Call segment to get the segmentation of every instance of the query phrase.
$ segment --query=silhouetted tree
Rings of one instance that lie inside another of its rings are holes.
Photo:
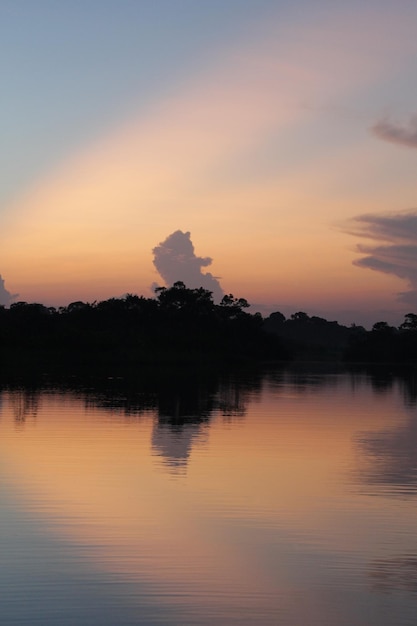
[[[144,363],[174,363],[204,361],[219,362],[287,358],[278,337],[274,340],[262,330],[263,321],[260,314],[250,314],[245,310],[250,306],[244,298],[235,298],[231,293],[218,305],[214,304],[211,291],[201,288],[188,289],[184,283],[178,282],[169,288],[158,288],[155,299],[129,294],[125,296],[92,303],[76,301],[58,309],[34,303],[19,302],[0,310],[0,352],[3,356],[3,361],[21,368],[23,363],[41,369],[57,369],[77,371],[86,367],[91,371]]]
[[[182,281],[176,281],[171,288],[160,287],[156,288],[157,299],[161,308],[166,310],[183,311],[197,315],[206,314],[212,312],[214,307],[212,292],[201,288],[188,289]]]
[[[264,322],[265,331],[278,335],[282,340],[288,352],[296,358],[306,360],[335,360],[343,358],[343,354],[349,342],[350,331],[347,327],[340,325],[335,321],[329,321],[317,316],[310,317],[307,313],[300,311],[291,315],[288,320],[281,312],[272,313]]]
[[[413,313],[409,313],[405,315],[405,317],[404,322],[400,325],[399,329],[405,331],[416,331],[417,329],[417,315]]]

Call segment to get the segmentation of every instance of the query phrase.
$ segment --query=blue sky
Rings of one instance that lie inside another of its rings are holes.
[[[202,2],[191,0],[73,0],[69,2],[53,0],[3,0],[0,9],[1,72],[4,91],[0,106],[3,181],[0,191],[0,198],[4,200],[46,170],[59,159],[98,136],[113,124],[147,106],[172,90],[210,61],[211,55],[235,37],[243,37],[248,23],[258,20],[275,10],[280,3],[263,0],[234,0]],[[286,11],[285,5],[279,10]]]
[[[1,104],[0,269],[9,291],[24,300],[60,304],[79,299],[96,300],[131,292],[151,295],[151,285],[161,280],[152,264],[152,249],[176,231],[189,232],[198,257],[212,257],[211,274],[219,277],[223,290],[248,299],[261,310],[304,311],[349,322],[374,319],[400,320],[410,307],[417,307],[417,256],[409,253],[417,243],[415,174],[417,87],[417,4],[407,0],[362,2],[235,0],[211,1],[12,1],[4,0],[0,7],[1,72],[3,85]],[[409,226],[401,241],[408,251],[399,258],[394,226],[405,221]],[[383,242],[376,226],[389,214]]]

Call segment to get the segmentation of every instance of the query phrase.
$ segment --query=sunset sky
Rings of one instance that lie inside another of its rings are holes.
[[[188,233],[201,271],[217,278],[224,292],[247,298],[263,315],[278,309],[287,315],[300,310],[346,323],[401,322],[405,313],[417,310],[417,3],[406,0],[299,0],[213,0],[206,2],[191,0],[2,0],[0,4],[1,125],[0,246],[0,302],[11,303],[11,294],[22,300],[58,306],[76,300],[95,301],[132,292],[152,297],[152,285],[164,283],[153,262],[153,249],[175,232]]]

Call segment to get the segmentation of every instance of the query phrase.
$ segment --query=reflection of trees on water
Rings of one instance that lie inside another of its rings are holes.
[[[261,372],[219,374],[186,370],[177,372],[171,371],[156,372],[151,375],[140,372],[137,377],[128,379],[120,378],[109,379],[93,384],[68,385],[63,391],[70,391],[83,398],[87,408],[98,408],[112,413],[115,418],[119,415],[126,421],[153,418],[151,441],[151,447],[154,454],[161,457],[165,466],[171,471],[176,472],[185,470],[193,446],[207,441],[210,424],[215,416],[233,422],[244,418],[248,401],[260,394],[264,378]]]
[[[339,384],[346,385],[346,373],[352,390],[371,386],[374,395],[385,396],[394,391],[401,397],[408,412],[396,426],[375,432],[373,431],[359,433],[355,440],[355,445],[360,453],[359,468],[356,472],[356,479],[364,486],[376,487],[383,491],[390,489],[397,495],[417,495],[417,375],[409,369],[393,371],[383,367],[367,367],[354,368],[350,366],[348,372],[341,366],[335,369],[332,364],[321,363],[317,367],[302,363],[267,373],[266,382],[275,392],[282,387],[287,390],[289,385],[298,394],[322,392],[327,388],[331,389]]]
[[[373,589],[380,592],[386,593],[390,593],[397,590],[403,590],[417,594],[417,556],[413,555],[401,555],[396,557],[381,559],[377,559],[372,562],[369,571],[369,575]]]
[[[28,418],[36,418],[40,404],[40,389],[17,389],[10,394],[10,402],[12,409],[14,420],[17,425],[23,425]]]
[[[224,385],[219,390],[217,397],[217,403],[216,401],[217,408],[222,416],[228,421],[232,421],[237,418],[238,419],[244,417],[246,410],[247,395],[236,385]]]
[[[202,445],[207,441],[210,422],[214,415],[220,415],[229,421],[244,417],[249,396],[260,392],[261,386],[261,379],[252,377],[244,379],[218,379],[201,382],[188,381],[174,387],[165,387],[163,393],[159,394],[157,418],[154,422],[152,434],[152,449],[155,454],[163,458],[165,466],[173,473],[182,473],[186,468],[191,452],[192,447],[197,444]]]
[[[192,378],[183,380],[171,381],[160,389],[157,398],[157,415],[154,420],[151,439],[151,447],[154,455],[161,457],[165,465],[171,473],[181,473],[185,470],[193,445],[205,439],[208,423],[211,417],[214,406],[213,402],[216,386],[216,381],[208,380],[204,382]]]
[[[152,415],[154,420],[151,438],[152,451],[173,471],[186,466],[194,445],[207,441],[210,424],[214,416],[232,422],[244,418],[248,403],[256,398],[264,387],[276,391],[292,387],[297,394],[323,392],[324,387],[330,389],[346,384],[346,369],[323,363],[314,368],[309,364],[246,373],[231,373],[227,375],[197,375],[193,372],[177,373],[137,382],[127,387],[125,380],[115,380],[99,393],[92,391],[86,392],[86,402],[124,415],[124,419]],[[356,442],[362,456],[359,480],[363,484],[393,487],[397,493],[417,491],[417,422],[411,414],[408,421],[395,428],[379,432],[361,433]],[[352,389],[370,385],[377,395],[388,393],[395,387],[401,391],[406,406],[412,408],[416,402],[417,394],[416,378],[378,368],[374,370],[364,370],[350,370],[349,379]]]
[[[400,378],[400,382],[402,386],[405,404],[409,406],[417,406],[417,376],[408,376],[401,379]]]
[[[107,388],[101,388],[99,391],[93,388],[84,392],[84,399],[86,408],[97,408],[117,414],[123,415],[126,420],[137,418],[138,416],[147,415],[154,412],[157,405],[157,398],[156,394],[124,389],[120,387],[114,387],[110,386]]]
[[[225,421],[231,422],[244,417],[248,403],[260,396],[264,382],[264,374],[258,372],[244,377],[224,379],[220,381],[216,397],[215,408]]]
[[[188,371],[158,373],[151,375],[139,371],[130,379],[108,379],[100,384],[94,383],[62,386],[62,392],[68,391],[83,399],[87,407],[97,407],[129,421],[153,419],[150,447],[163,461],[170,468],[186,467],[194,446],[206,442],[213,419],[222,419],[232,423],[244,419],[249,402],[255,401],[264,389],[272,389],[279,396],[281,389],[287,391],[289,386],[298,394],[322,392],[339,385],[346,385],[345,369],[325,364],[313,369],[312,364],[246,372],[212,373]],[[377,432],[361,433],[355,442],[361,454],[359,479],[362,484],[394,489],[396,493],[417,493],[417,420],[412,412],[417,396],[417,378],[380,370],[373,372],[361,370],[351,372],[349,380],[353,387],[371,384],[375,394],[386,393],[394,387],[401,391],[411,415],[396,427]],[[15,389],[11,394],[16,422],[21,424],[30,416],[36,416],[41,391],[32,387]]]
[[[389,393],[396,387],[400,390],[406,406],[413,406],[417,405],[417,372],[409,368],[398,368],[394,369],[381,366],[363,366],[355,368],[352,365],[349,369],[351,379],[357,381],[364,380],[369,383],[376,394],[380,395]]]
[[[388,394],[395,388],[399,389],[403,397],[405,405],[415,406],[417,402],[417,384],[416,377],[411,372],[394,372],[390,371],[378,370],[376,371],[371,371],[368,378],[374,392],[380,395]]]

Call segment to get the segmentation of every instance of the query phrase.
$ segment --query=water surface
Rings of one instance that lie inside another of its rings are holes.
[[[257,375],[163,382],[153,388],[124,388],[120,381],[109,381],[107,388],[8,387],[0,394],[0,610],[4,624],[119,626],[134,625],[199,626],[226,625],[399,626],[415,624],[417,609],[417,416],[415,386],[411,379],[341,373],[325,374],[276,370]]]

